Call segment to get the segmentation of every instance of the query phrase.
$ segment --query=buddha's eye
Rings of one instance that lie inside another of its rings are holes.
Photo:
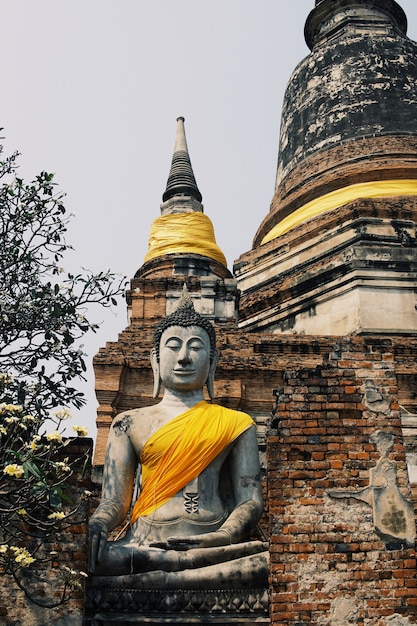
[[[194,341],[190,343],[188,347],[192,350],[195,351],[199,351],[204,349],[205,347],[205,346],[202,342],[198,341]]]
[[[181,342],[171,339],[170,341],[169,339],[165,345],[165,347],[173,351],[177,351],[181,349]]]

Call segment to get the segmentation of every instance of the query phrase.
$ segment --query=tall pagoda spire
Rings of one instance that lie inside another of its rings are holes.
[[[184,117],[178,117],[174,150],[170,171],[161,206],[161,216],[156,219],[152,223],[145,263],[166,255],[198,255],[215,261],[226,268],[227,264],[225,257],[216,242],[213,226],[208,216],[204,214],[203,206],[201,202],[202,196],[198,188],[194,175],[188,151],[184,127]]]
[[[193,171],[187,145],[184,124],[184,117],[177,117],[177,127],[175,143],[171,166],[167,182],[166,189],[163,195],[163,201],[165,202],[174,196],[179,195],[190,195],[201,203],[202,196],[198,188]]]

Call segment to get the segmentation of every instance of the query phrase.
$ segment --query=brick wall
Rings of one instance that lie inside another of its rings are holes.
[[[296,624],[300,626],[315,624],[337,626],[354,623],[366,626],[394,624],[384,616],[400,615],[397,626],[413,623],[415,596],[415,557],[413,549],[382,540],[375,530],[372,507],[353,498],[334,499],[328,494],[332,489],[360,490],[369,487],[370,471],[381,457],[370,438],[378,430],[393,432],[397,438],[389,459],[397,464],[397,486],[405,498],[410,498],[399,409],[399,404],[413,414],[417,413],[416,385],[417,381],[417,338],[412,336],[344,337],[290,335],[282,336],[264,333],[249,333],[226,326],[217,328],[220,357],[215,386],[216,402],[251,413],[257,420],[262,463],[268,482],[266,510],[270,509],[270,518],[263,520],[263,528],[271,538],[271,625]],[[151,330],[135,321],[120,335],[118,343],[108,344],[95,360],[103,395],[117,389],[112,409],[116,413],[129,407],[149,404],[152,384],[149,362]],[[267,430],[274,400],[273,389],[284,387],[278,406],[279,430]],[[415,441],[408,444],[412,451],[417,450]],[[102,437],[103,459],[106,437]],[[268,440],[265,460],[265,431]],[[417,486],[413,486],[417,505]],[[118,367],[124,368],[121,377]]]
[[[383,626],[397,619],[397,624],[415,623],[417,613],[416,578],[416,560],[414,546],[379,535],[376,529],[372,506],[355,498],[334,498],[329,494],[335,490],[359,491],[369,487],[371,470],[381,456],[371,438],[378,429],[395,434],[395,445],[388,458],[396,463],[398,489],[407,500],[411,498],[405,458],[399,411],[397,384],[390,341],[353,338],[338,345],[323,365],[312,368],[295,368],[287,371],[279,405],[279,427],[269,432],[267,447],[271,545],[271,625],[276,626],[293,624],[298,626],[351,624]]]
[[[34,563],[27,571],[31,576],[30,588],[40,602],[53,603],[60,599],[62,588],[62,580],[59,570],[63,565],[72,570],[87,572],[86,530],[86,521],[90,504],[88,499],[81,500],[81,496],[86,490],[91,492],[91,462],[93,442],[91,439],[78,438],[72,440],[63,450],[63,457],[69,457],[70,463],[77,459],[81,459],[74,467],[71,483],[75,502],[82,502],[75,523],[65,529],[43,545],[42,553],[37,555],[40,561],[44,555],[48,560],[48,565],[44,567],[38,563]],[[68,602],[56,608],[42,608],[31,602],[18,587],[12,578],[0,572],[0,626],[47,626],[54,624],[69,626],[81,626],[83,619],[84,594],[82,578],[80,590],[76,591]],[[50,552],[56,553],[56,558],[51,561]]]

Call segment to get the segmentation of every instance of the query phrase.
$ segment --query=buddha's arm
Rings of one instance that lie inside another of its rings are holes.
[[[260,519],[263,509],[262,492],[260,478],[259,453],[255,425],[240,435],[230,453],[229,458],[231,476],[236,506],[222,526],[217,532],[226,535],[226,543],[236,543],[246,539],[252,529]]]
[[[104,467],[102,493],[100,504],[91,518],[89,525],[90,563],[90,571],[94,571],[96,562],[100,562],[107,540],[108,533],[120,524],[124,519],[130,507],[137,464],[136,456],[126,429],[120,427],[123,418],[116,418],[110,430]]]
[[[229,455],[230,470],[236,506],[222,526],[217,531],[199,535],[193,535],[189,537],[173,537],[168,541],[169,546],[174,548],[178,545],[187,544],[203,547],[226,545],[240,542],[246,539],[251,530],[259,521],[263,508],[262,493],[260,479],[259,454],[255,427],[253,426],[240,435],[233,446]]]
[[[247,538],[251,530],[258,522],[263,510],[262,491],[260,475],[258,442],[257,442],[255,426],[252,426],[239,436],[229,455],[230,470],[236,506],[222,526],[219,531],[229,535],[230,543],[236,543]]]

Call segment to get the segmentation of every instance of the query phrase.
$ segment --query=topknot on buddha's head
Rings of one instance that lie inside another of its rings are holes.
[[[154,350],[158,363],[159,361],[160,343],[161,337],[164,331],[173,326],[188,327],[196,326],[203,329],[208,335],[210,342],[210,360],[213,359],[216,349],[216,340],[215,329],[209,320],[194,310],[194,305],[185,284],[183,292],[177,308],[173,313],[167,316],[158,323],[155,329],[153,341]]]

